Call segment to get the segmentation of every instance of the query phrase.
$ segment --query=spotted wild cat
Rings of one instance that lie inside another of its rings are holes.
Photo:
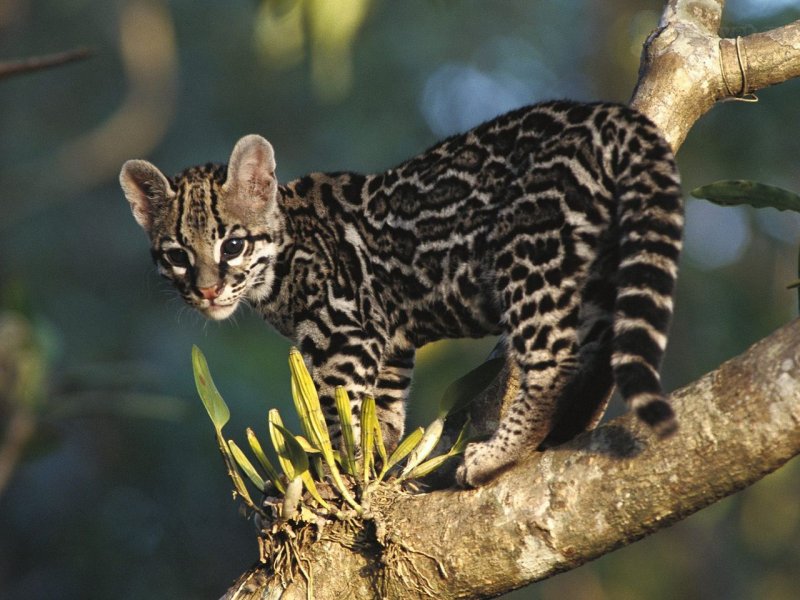
[[[150,237],[153,257],[163,275],[172,281],[187,303],[212,319],[226,319],[245,300],[281,333],[295,342],[310,362],[328,420],[335,424],[334,387],[341,384],[350,392],[356,417],[364,394],[374,395],[387,446],[395,445],[403,432],[406,397],[416,348],[439,339],[504,334],[509,355],[522,372],[519,392],[490,440],[469,445],[458,476],[464,485],[480,485],[515,460],[525,448],[538,446],[552,428],[559,397],[569,383],[598,374],[597,385],[616,383],[626,402],[662,436],[676,429],[674,414],[662,393],[658,370],[667,339],[683,222],[679,178],[670,148],[650,121],[628,107],[606,103],[584,104],[561,101],[520,108],[446,140],[393,169],[378,174],[314,173],[281,185],[276,178],[273,148],[264,138],[249,134],[235,145],[228,165],[209,164],[188,169],[170,180],[148,161],[129,160],[119,178],[135,217]]]

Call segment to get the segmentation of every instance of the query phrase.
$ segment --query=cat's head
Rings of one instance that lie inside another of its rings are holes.
[[[277,205],[278,187],[272,146],[261,136],[249,135],[239,140],[235,146],[227,166],[211,164],[186,170],[170,180],[150,162],[131,159],[122,166],[120,182],[136,220],[149,235],[152,254],[161,274],[172,281],[186,302],[209,318],[224,319],[232,314],[242,299],[256,300],[269,294],[274,282],[274,261],[283,232],[281,211]]]

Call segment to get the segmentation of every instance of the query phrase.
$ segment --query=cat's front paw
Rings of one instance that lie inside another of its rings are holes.
[[[478,487],[488,482],[501,472],[512,465],[514,461],[514,457],[496,447],[491,441],[469,444],[465,452],[463,462],[459,467],[456,473],[456,481],[461,487],[470,488]]]

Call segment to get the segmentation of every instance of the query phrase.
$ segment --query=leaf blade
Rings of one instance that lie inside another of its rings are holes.
[[[697,198],[705,199],[720,205],[731,206],[745,204],[758,208],[772,207],[781,210],[788,210],[800,212],[800,194],[779,187],[748,180],[721,180],[691,190],[691,195]]]
[[[267,457],[261,445],[254,432],[251,428],[247,428],[246,431],[248,442],[252,451],[259,463],[266,473],[268,477],[275,487],[281,493],[285,493],[285,487],[280,479],[278,471]]]
[[[221,431],[224,426],[230,419],[230,410],[217,389],[211,376],[205,356],[197,346],[193,344],[192,349],[192,364],[196,387],[199,395],[217,431]]]
[[[423,426],[418,428],[406,436],[392,453],[384,464],[383,468],[378,478],[380,481],[385,476],[387,472],[397,464],[411,452],[419,443],[423,437],[424,431]]]
[[[353,476],[356,474],[355,458],[356,454],[356,447],[352,424],[352,412],[350,400],[345,389],[341,386],[337,386],[335,390],[335,397],[337,412],[339,416],[341,431],[342,431],[343,447],[342,461],[345,472]]]
[[[253,465],[238,446],[233,440],[228,440],[227,443],[236,462],[245,474],[256,487],[259,491],[263,493],[266,487],[265,482]]]

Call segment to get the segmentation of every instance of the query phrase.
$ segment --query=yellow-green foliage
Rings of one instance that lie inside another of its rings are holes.
[[[263,494],[270,488],[273,494],[287,494],[288,488],[298,489],[300,485],[309,493],[301,498],[309,509],[322,513],[338,512],[320,494],[317,483],[324,482],[348,505],[359,514],[363,512],[362,504],[355,497],[364,498],[371,486],[378,485],[394,472],[400,481],[428,475],[448,459],[463,453],[467,443],[465,426],[453,447],[446,454],[427,459],[440,439],[448,409],[453,409],[452,393],[443,401],[447,404],[430,426],[412,431],[388,457],[384,446],[380,425],[376,417],[374,397],[366,397],[362,403],[360,426],[360,457],[357,449],[348,396],[343,387],[336,388],[335,397],[344,442],[338,450],[333,448],[315,387],[300,353],[292,347],[289,357],[293,401],[305,436],[295,435],[286,429],[277,408],[270,410],[268,417],[269,436],[280,470],[276,469],[253,430],[247,429],[247,440],[257,464],[253,464],[233,441],[225,441],[221,430],[230,418],[229,410],[211,377],[205,357],[198,348],[193,347],[192,357],[196,387],[214,426],[218,443],[236,494],[253,510],[263,515],[262,507],[253,501],[244,483],[241,473]],[[296,514],[296,499],[287,498],[278,510],[281,517],[288,518]],[[382,470],[376,474],[375,466],[379,460]],[[405,459],[407,464],[401,469],[399,464]]]

